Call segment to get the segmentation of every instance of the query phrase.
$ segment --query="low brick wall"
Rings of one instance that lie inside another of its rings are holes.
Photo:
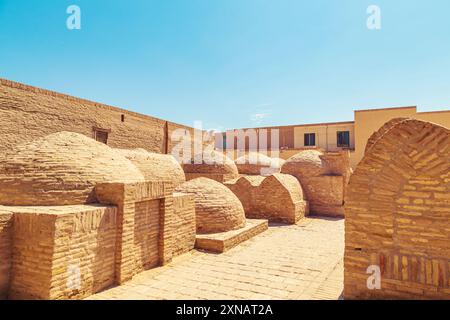
[[[136,273],[158,266],[159,264],[159,242],[160,226],[159,222],[160,216],[160,199],[144,201],[135,203],[134,234],[134,252]]]
[[[83,298],[114,284],[114,261],[116,222],[116,208],[112,207],[92,205],[78,205],[74,206],[48,207],[11,207],[14,212],[14,225],[11,286],[9,298],[14,299],[56,299]]]
[[[194,198],[190,195],[179,193],[174,193],[173,199],[174,199],[173,205],[174,209],[174,230],[173,239],[174,237],[173,246],[173,255],[176,256],[189,251],[193,249],[195,244],[196,231],[195,208]]]
[[[13,213],[0,207],[0,299],[6,299],[8,295],[9,286],[10,278],[11,260],[12,256],[11,248],[12,244],[12,229],[13,225],[12,223]]]

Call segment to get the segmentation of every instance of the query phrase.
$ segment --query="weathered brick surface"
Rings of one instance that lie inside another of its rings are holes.
[[[93,127],[109,130],[108,143],[111,147],[131,149],[136,148],[143,148],[149,151],[160,153],[170,152],[177,142],[170,139],[174,130],[179,129],[185,130],[193,136],[193,129],[189,127],[114,107],[34,87],[0,78],[0,109],[2,116],[0,120],[0,150],[8,150],[16,144],[30,141],[43,136],[61,131],[68,131],[80,133],[88,137],[93,137]]]
[[[9,298],[14,299],[54,299],[83,298],[114,284],[114,264],[116,221],[116,208],[94,205],[80,205],[76,206],[48,207],[8,207],[14,212],[11,284]]]
[[[0,207],[0,299],[5,299],[8,295],[10,275],[11,266],[12,250],[12,231],[13,213],[10,211]]]
[[[189,251],[193,249],[195,244],[196,230],[195,205],[194,196],[180,193],[174,193],[173,198],[174,222],[173,245],[173,255],[175,256]]]
[[[229,158],[222,153],[216,151],[212,151],[211,155],[207,154],[203,154],[202,160],[198,160],[199,163],[185,164],[182,165],[184,171],[186,175],[186,180],[191,180],[200,177],[204,177],[212,179],[221,182],[237,178],[239,175],[238,170],[234,162]]]
[[[131,279],[136,273],[159,264],[163,264],[171,260],[172,254],[173,214],[172,183],[161,181],[155,182],[133,183],[129,184],[117,183],[106,183],[97,185],[95,191],[97,199],[102,203],[116,205],[118,210],[117,217],[115,272],[117,283],[122,283]]]
[[[401,118],[395,118],[387,122],[378,130],[373,133],[369,138],[366,144],[365,151],[366,154],[372,147],[379,138],[380,138],[388,131],[398,123],[408,118],[403,118],[399,117]]]
[[[71,132],[59,132],[35,140],[31,142],[18,145],[0,155],[0,205],[58,205],[91,203],[96,202],[94,188],[97,183],[108,182],[116,182],[144,181],[142,174],[130,161],[109,147],[83,135]]]
[[[130,161],[140,170],[146,181],[171,181],[174,187],[176,187],[186,181],[185,174],[181,166],[172,155],[158,154],[149,152],[144,149],[135,149],[131,150],[125,149],[117,149],[117,151]]]
[[[206,253],[195,250],[174,260],[166,266],[146,271],[136,276],[132,281],[92,296],[87,299],[205,299],[214,300],[221,299],[230,300],[249,299],[254,300],[275,299],[339,299],[343,288],[343,268],[342,263],[344,243],[344,219],[307,217],[295,225],[272,225],[264,232],[221,254]]]
[[[254,152],[250,152],[245,155],[238,158],[235,161],[239,174],[252,175],[262,175],[266,176],[270,175],[274,173],[279,173],[283,164],[284,164],[285,160],[278,158],[272,158],[260,153]]]
[[[245,176],[235,180],[224,183],[239,199],[242,203],[245,211],[246,217],[260,219],[268,219],[273,222],[295,223],[304,217],[308,212],[308,204],[303,198],[303,191],[301,186],[297,179],[290,175],[277,173],[267,177],[257,176]]]
[[[196,236],[195,243],[195,247],[199,249],[219,253],[227,251],[241,243],[263,232],[268,229],[268,220],[256,219],[247,219],[246,225],[242,228],[225,232],[210,234],[200,234]]]
[[[345,298],[409,298],[418,299],[427,298],[450,299],[450,293],[450,144],[450,130],[430,123],[414,120],[404,119],[397,122],[382,133],[366,154],[350,179],[345,207],[346,212],[345,287]],[[381,269],[381,290],[369,290],[366,285],[367,278],[366,269],[371,265],[378,265]]]
[[[310,212],[314,214],[333,216],[343,216],[344,212],[343,205],[346,186],[351,173],[349,158],[349,152],[340,152],[326,153],[316,150],[307,150],[300,152],[288,159],[282,167],[281,172],[295,176],[299,181],[306,195],[306,199],[309,203]]]
[[[217,181],[218,182],[223,183],[232,180],[236,178],[236,174],[231,174],[211,173],[185,173],[186,179],[187,181],[202,177]]]
[[[135,261],[135,272],[137,273],[159,265],[160,260],[159,253],[160,215],[160,200],[154,200],[142,201],[134,203],[134,249],[133,249]]]
[[[244,210],[240,201],[229,189],[219,182],[206,178],[198,178],[186,182],[177,188],[176,191],[183,193],[194,195],[195,202],[196,222],[197,233],[212,233],[228,231],[242,228],[246,223]]]

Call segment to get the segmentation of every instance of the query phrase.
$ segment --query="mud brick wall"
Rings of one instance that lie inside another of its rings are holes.
[[[431,123],[415,120],[403,119],[384,127],[367,152],[350,179],[345,206],[346,221],[344,270],[344,295],[346,299],[374,298],[437,299],[450,299],[450,130]],[[366,283],[369,276],[366,271],[370,265],[379,266],[381,273],[381,289],[369,290]]]
[[[44,207],[23,207],[14,213],[13,260],[10,292],[9,297],[13,299],[58,299],[81,298],[86,297],[107,287],[114,283],[114,261],[116,218],[116,207],[106,207],[81,205],[79,206]]]
[[[11,265],[12,255],[11,247],[12,245],[12,231],[13,213],[9,211],[5,210],[0,207],[0,299],[6,299],[8,295]]]
[[[311,213],[315,213],[330,216],[344,216],[344,209],[343,205],[344,195],[344,176],[323,175],[323,176],[312,177],[303,179],[303,185],[306,185],[305,192],[309,201]]]
[[[295,176],[299,181],[305,193],[305,198],[309,203],[310,213],[315,214],[329,216],[344,216],[344,202],[345,192],[351,172],[349,154],[349,152],[328,152],[324,153],[317,150],[306,150],[296,154],[287,160],[282,167],[281,172]]]
[[[244,176],[236,180],[224,183],[239,199],[243,205],[245,212],[247,218],[268,219],[273,222],[295,223],[304,217],[309,211],[308,203],[303,198],[303,191],[299,182],[294,176],[277,173],[268,177],[256,176]]]
[[[134,225],[134,242],[135,264],[136,272],[140,272],[159,265],[159,241],[160,225],[159,221],[160,217],[160,200],[151,200],[147,201],[135,202]]]
[[[177,142],[171,142],[170,138],[174,130],[179,129],[187,130],[193,136],[193,128],[169,122],[163,120],[110,106],[38,88],[0,78],[0,149],[8,149],[16,144],[26,142],[53,133],[61,131],[70,131],[80,133],[90,137],[94,136],[94,127],[111,131],[108,135],[108,146],[119,148],[143,148],[149,151],[160,153],[170,152]]]
[[[97,199],[104,204],[113,204],[118,208],[117,219],[116,245],[115,258],[115,283],[120,284],[132,279],[136,273],[160,264],[164,264],[170,261],[172,257],[173,239],[173,187],[170,181],[153,182],[149,181],[140,183],[106,183],[97,185],[95,191]]]
[[[174,224],[173,255],[176,256],[189,251],[193,249],[195,244],[196,231],[195,208],[194,198],[189,195],[178,193],[174,193],[173,199],[174,217]]]

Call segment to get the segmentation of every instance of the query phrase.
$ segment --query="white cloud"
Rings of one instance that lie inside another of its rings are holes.
[[[255,124],[260,124],[271,115],[271,114],[270,110],[266,110],[264,111],[260,111],[251,115],[250,118],[251,121]]]

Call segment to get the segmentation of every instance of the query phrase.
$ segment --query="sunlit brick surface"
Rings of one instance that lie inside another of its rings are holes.
[[[181,256],[168,265],[137,274],[132,281],[90,297],[90,299],[339,299],[343,288],[343,270],[342,263],[344,244],[344,224],[342,219],[326,218],[306,218],[296,225],[273,225],[265,232],[220,255],[193,251]]]

